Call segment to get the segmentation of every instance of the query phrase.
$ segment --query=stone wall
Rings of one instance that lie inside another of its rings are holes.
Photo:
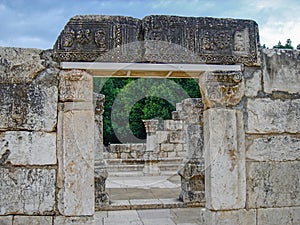
[[[191,25],[205,23],[202,31],[209,30],[208,34],[193,30],[190,34],[199,34],[193,41],[201,40],[201,51],[198,56],[205,60],[214,60],[214,54],[219,63],[241,62],[246,65],[243,71],[214,71],[202,73],[199,77],[199,83],[202,94],[204,107],[203,118],[195,120],[192,126],[185,130],[191,132],[191,141],[187,140],[187,153],[193,161],[187,163],[187,170],[200,177],[194,180],[185,179],[187,197],[189,201],[189,187],[194,185],[203,186],[203,174],[201,156],[205,161],[205,191],[206,209],[203,213],[204,224],[268,224],[300,224],[300,154],[300,88],[300,52],[289,50],[264,50],[260,52],[261,60],[257,58],[257,25],[252,21],[217,19],[191,19],[186,26],[179,22],[185,19],[173,17],[150,17],[141,21],[147,32],[143,38],[164,37],[164,28],[169,27],[160,22],[156,28],[144,23],[163,18],[171,25],[179,24],[178,29],[189,29]],[[52,51],[43,51],[35,49],[0,48],[0,216],[0,224],[44,224],[49,225],[74,224],[92,224],[95,205],[94,161],[95,143],[95,121],[92,86],[92,78],[86,70],[59,70],[58,64],[52,60]],[[86,26],[86,22],[78,23],[73,21],[64,32],[57,43],[65,45],[63,49],[57,45],[56,52],[61,59],[69,55],[70,40],[80,47],[82,57],[92,52],[82,50],[84,45],[89,44],[89,32],[84,33],[76,28]],[[163,63],[182,61],[172,61],[173,54],[160,56],[154,46],[154,54],[146,56]],[[231,38],[237,33],[244,38],[244,50],[237,46],[237,41]],[[232,34],[226,49],[221,49],[228,33]],[[174,32],[169,32],[165,40],[172,42]],[[99,192],[102,198],[106,194],[101,183]],[[126,48],[116,48],[116,52],[126,53]],[[123,28],[114,22],[116,33]],[[192,115],[203,116],[200,109]],[[203,196],[201,191],[192,193],[199,197]],[[135,20],[128,20],[131,24],[134,28]],[[120,39],[125,44],[131,39]],[[203,131],[198,129],[203,120]],[[199,142],[202,133],[204,143]],[[105,172],[101,181],[105,182]],[[67,30],[73,26],[75,31]],[[97,31],[92,29],[94,37]],[[215,28],[210,31],[210,25]],[[243,51],[247,53],[245,59]],[[76,53],[70,56],[76,57]]]
[[[261,53],[261,67],[246,67],[243,73],[243,80],[237,92],[233,93],[234,97],[222,92],[217,98],[213,95],[209,95],[209,90],[204,88],[215,85],[211,80],[202,78],[200,83],[206,104],[204,115],[206,182],[205,188],[206,192],[207,207],[204,224],[262,224],[266,225],[295,224],[300,224],[300,209],[299,205],[300,195],[300,138],[300,82],[299,51],[285,50],[275,50],[263,49]],[[242,96],[239,101],[234,104],[232,100],[237,96]],[[221,82],[218,87],[226,87]],[[235,86],[227,86],[229,90]]]
[[[299,51],[283,50],[267,50],[262,51],[262,69],[255,69],[247,68],[245,72],[246,83],[245,100],[245,119],[246,173],[246,208],[250,210],[256,210],[257,216],[257,224],[300,224],[300,217],[295,215],[300,215],[300,123],[300,68]]]
[[[56,188],[57,172],[57,150],[56,146],[57,134],[57,114],[58,92],[58,71],[57,64],[52,60],[51,51],[43,51],[35,49],[5,48],[0,48],[0,160],[0,224],[12,224],[12,219],[17,224],[27,224],[32,223],[39,224],[52,225],[52,216],[56,214],[57,208]],[[31,215],[42,215],[44,216],[27,217]]]

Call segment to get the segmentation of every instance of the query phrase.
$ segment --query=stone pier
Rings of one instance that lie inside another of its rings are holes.
[[[143,120],[147,135],[146,146],[146,151],[144,155],[144,160],[145,160],[143,172],[146,175],[159,175],[160,171],[158,165],[158,155],[157,138],[156,134],[158,127],[158,120]]]

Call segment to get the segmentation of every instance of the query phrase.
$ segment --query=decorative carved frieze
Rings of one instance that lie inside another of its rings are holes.
[[[200,88],[202,94],[202,98],[205,106],[205,108],[209,108],[223,106],[221,107],[233,106],[237,105],[241,100],[244,94],[244,80],[242,72],[228,72],[221,71],[217,72],[207,72],[202,76],[201,76],[199,80]]]
[[[148,16],[141,20],[132,17],[116,16],[76,16],[70,19],[58,38],[54,47],[56,54],[56,58],[60,61],[88,61],[117,62],[156,62],[189,63],[208,63],[227,64],[242,63],[248,65],[252,65],[258,63],[257,52],[259,42],[257,23],[251,20],[226,19],[198,17],[158,16]]]

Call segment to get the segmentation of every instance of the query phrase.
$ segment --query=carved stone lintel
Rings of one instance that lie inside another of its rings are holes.
[[[201,76],[199,80],[200,88],[202,95],[203,101],[206,109],[208,108],[217,107],[222,106],[220,107],[234,106],[238,104],[241,100],[244,94],[244,89],[245,89],[243,80],[244,80],[242,72],[226,72],[220,71],[218,72],[207,72],[202,76]]]
[[[160,121],[156,120],[143,120],[143,121],[146,131],[147,135],[149,133],[156,133],[156,132],[158,128],[158,122]]]
[[[205,177],[204,164],[204,160],[189,160],[189,161],[185,163],[183,167],[179,170],[178,174],[180,175],[181,179],[181,192],[179,198],[181,201],[186,202],[192,203],[203,202],[205,201]]]

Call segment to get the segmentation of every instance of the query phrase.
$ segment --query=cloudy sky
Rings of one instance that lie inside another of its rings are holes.
[[[141,18],[147,15],[156,14],[205,17],[203,16],[229,18],[253,19],[258,23],[260,31],[260,42],[270,47],[278,43],[280,39],[283,45],[289,37],[292,41],[292,44],[295,48],[300,42],[300,0],[212,0],[208,1],[202,0],[0,0],[0,46],[31,47],[45,49],[51,48],[60,32],[69,19],[74,15],[83,14],[123,15]]]

